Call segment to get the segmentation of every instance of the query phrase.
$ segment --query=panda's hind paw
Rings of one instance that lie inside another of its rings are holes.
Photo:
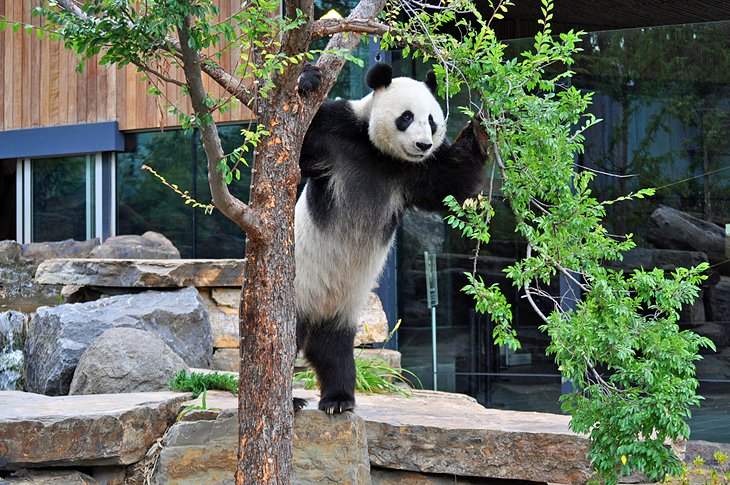
[[[298,87],[300,95],[306,95],[317,90],[321,84],[322,73],[319,68],[312,64],[306,64],[299,78]]]
[[[297,412],[305,408],[306,408],[308,403],[306,399],[300,398],[295,398],[297,397],[293,398],[293,404],[294,412]]]
[[[338,414],[346,411],[350,411],[354,410],[355,406],[354,398],[324,398],[320,400],[318,408],[328,414]]]

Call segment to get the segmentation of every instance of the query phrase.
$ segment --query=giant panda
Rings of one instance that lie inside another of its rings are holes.
[[[355,405],[355,370],[353,350],[358,315],[383,268],[404,211],[411,206],[431,210],[443,209],[443,198],[450,194],[462,199],[474,193],[481,183],[486,156],[486,135],[476,122],[467,126],[452,144],[447,141],[444,115],[435,97],[437,87],[435,75],[431,71],[423,82],[405,77],[393,78],[392,67],[378,62],[366,74],[366,85],[374,90],[362,99],[325,101],[316,114],[304,138],[300,160],[301,173],[306,182],[295,209],[295,230],[297,345],[316,372],[320,390],[319,409],[331,414],[352,410]],[[306,68],[299,80],[300,92],[317,89],[321,74],[316,69]],[[306,406],[306,400],[295,398],[293,407],[298,410]]]

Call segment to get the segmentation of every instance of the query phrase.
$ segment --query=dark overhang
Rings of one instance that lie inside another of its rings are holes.
[[[87,153],[117,151],[124,151],[125,144],[123,134],[119,131],[117,120],[108,122],[94,123],[4,131],[0,131],[0,159],[17,158],[31,158],[69,155]]]

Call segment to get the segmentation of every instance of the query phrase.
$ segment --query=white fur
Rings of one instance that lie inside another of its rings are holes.
[[[329,183],[327,190],[332,191],[334,202],[326,227],[320,227],[313,219],[308,205],[306,185],[296,205],[295,218],[296,269],[295,286],[297,314],[312,322],[337,318],[340,322],[351,325],[356,324],[359,312],[380,275],[395,237],[384,240],[384,231],[391,223],[394,216],[402,211],[405,199],[402,186],[398,184],[378,188],[381,193],[376,200],[351,196],[353,190],[368,190],[367,186],[358,189],[360,181],[350,165],[335,161],[328,169]],[[367,120],[370,141],[383,152],[404,161],[421,162],[443,143],[445,132],[444,116],[439,104],[424,83],[408,78],[395,78],[387,88],[381,88],[359,100],[350,101],[350,107],[359,121]],[[414,113],[414,121],[403,133],[396,128],[395,121],[406,109]],[[416,142],[429,143],[433,146],[426,153],[417,148]],[[438,127],[433,135],[428,119],[430,114]]]
[[[372,143],[382,151],[398,159],[414,162],[420,162],[426,159],[442,144],[445,134],[445,122],[443,113],[439,104],[425,83],[408,78],[401,77],[393,79],[388,87],[378,89],[369,95],[372,99],[369,116],[369,136]],[[395,128],[395,120],[406,110],[410,110],[414,115],[414,121],[404,132]],[[415,145],[419,142],[433,145],[425,153]],[[430,114],[437,126],[436,132],[432,135],[429,120]]]

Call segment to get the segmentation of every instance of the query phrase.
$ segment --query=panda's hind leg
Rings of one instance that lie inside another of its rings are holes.
[[[298,354],[300,350],[304,347],[307,339],[308,333],[308,327],[306,323],[302,319],[298,318],[296,328],[296,353]],[[307,407],[308,402],[306,399],[294,397],[293,400],[293,409],[295,413]]]
[[[355,398],[354,394],[355,382],[354,346],[355,330],[354,326],[337,319],[333,319],[319,323],[309,328],[304,350],[306,358],[315,370],[319,384],[321,396],[318,408],[329,414],[334,414],[355,409]]]

